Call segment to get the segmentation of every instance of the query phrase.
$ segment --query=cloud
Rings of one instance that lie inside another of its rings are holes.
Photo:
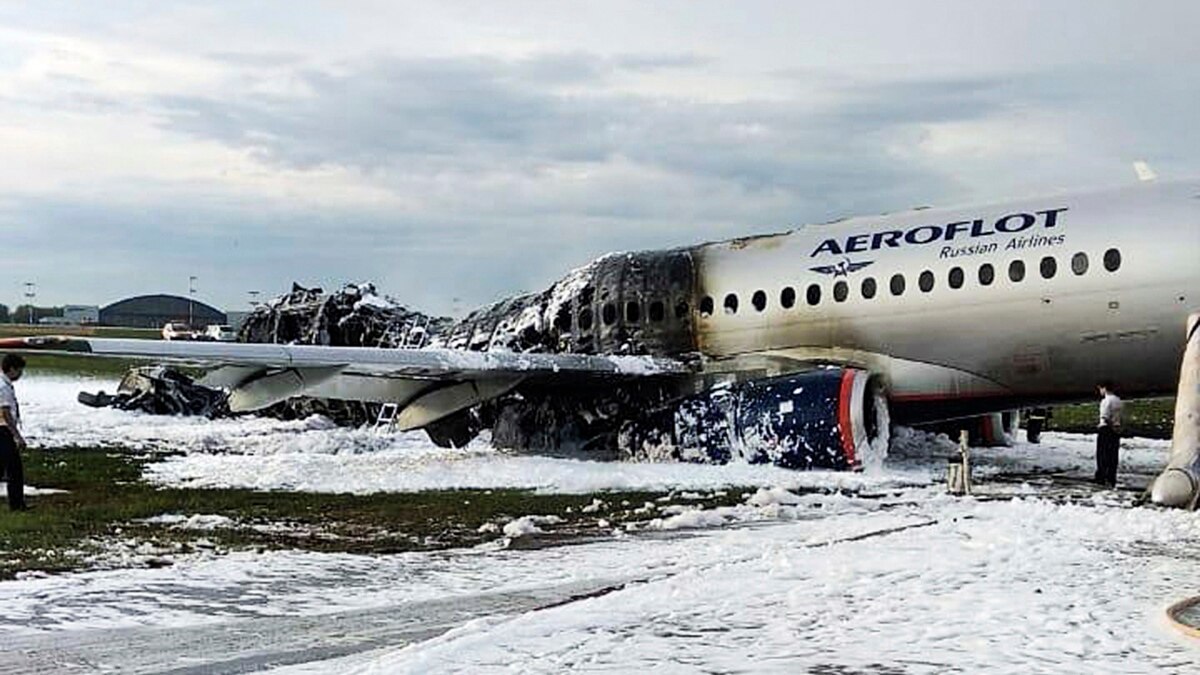
[[[77,17],[78,29],[66,34],[0,29],[0,137],[10,161],[0,168],[0,227],[33,254],[9,275],[35,275],[64,302],[158,290],[198,272],[216,304],[241,304],[246,289],[284,290],[292,279],[320,284],[371,277],[400,298],[436,309],[494,299],[497,292],[535,289],[602,252],[686,244],[921,204],[971,201],[1128,180],[1128,161],[1146,158],[1165,176],[1195,173],[1200,139],[1192,130],[1200,85],[1189,61],[1113,62],[1106,42],[1077,27],[1068,46],[1052,41],[1053,21],[1036,21],[1028,52],[965,51],[957,34],[936,42],[936,26],[878,12],[870,26],[821,20],[840,11],[824,7],[798,30],[781,31],[760,8],[696,12],[671,23],[671,30],[594,11],[596,27],[572,25],[559,41],[531,35],[535,19],[506,21],[453,8],[419,11],[405,27],[404,40],[365,25],[379,20],[348,12],[319,13],[331,27],[286,36],[270,11],[243,6],[234,27],[221,11],[156,12],[152,22]],[[1027,30],[1016,19],[996,28],[1005,41]],[[729,26],[729,12],[747,15],[734,26],[738,40],[716,40]],[[972,41],[1004,16],[973,22]],[[546,31],[566,17],[537,14]],[[80,230],[77,244],[46,234]],[[1190,42],[1165,40],[1162,49],[1193,49]]]
[[[897,181],[908,182],[910,171],[883,151],[889,138],[918,122],[977,119],[995,112],[1002,80],[961,80],[844,84],[835,89],[836,102],[815,105],[803,100],[720,102],[637,95],[610,86],[629,65],[695,68],[703,59],[635,57],[606,59],[566,53],[519,60],[476,58],[415,60],[384,59],[327,70],[306,69],[293,73],[305,93],[291,96],[245,94],[234,97],[170,96],[159,99],[166,130],[247,150],[266,163],[294,169],[334,166],[353,169],[400,187],[414,176],[452,175],[482,183],[499,175],[533,175],[550,167],[601,166],[619,161],[668,175],[686,176],[698,182],[722,180],[747,191],[795,190],[797,197],[825,195],[837,185],[854,194],[869,186],[884,190]]]

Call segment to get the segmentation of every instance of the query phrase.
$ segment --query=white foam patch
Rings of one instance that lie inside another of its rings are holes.
[[[1166,605],[1200,587],[1200,570],[1190,552],[1200,543],[1200,521],[1194,513],[1125,507],[1101,493],[1090,503],[1060,504],[1037,498],[1034,486],[1010,486],[1032,496],[1005,501],[950,498],[935,484],[954,445],[924,434],[902,432],[879,475],[789,472],[771,467],[615,464],[509,456],[479,444],[457,451],[440,450],[414,436],[391,437],[308,422],[288,423],[251,419],[212,421],[90,410],[73,403],[81,381],[34,377],[19,385],[30,433],[40,445],[85,445],[88,438],[119,445],[177,449],[186,453],[163,464],[162,481],[336,490],[412,489],[504,484],[560,491],[605,487],[758,484],[735,506],[704,510],[675,505],[660,508],[658,529],[691,528],[690,536],[622,534],[606,541],[540,550],[476,550],[377,556],[282,552],[181,560],[171,568],[117,570],[0,582],[0,633],[36,633],[68,645],[82,630],[142,626],[181,628],[259,617],[311,616],[375,607],[403,615],[406,602],[453,599],[469,609],[479,594],[581,581],[637,580],[616,592],[537,611],[470,621],[437,639],[284,669],[291,673],[486,672],[500,664],[513,671],[674,670],[703,666],[714,671],[945,672],[966,667],[977,672],[1195,672],[1200,652],[1174,639],[1160,618]],[[1045,434],[1043,444],[973,451],[979,473],[1050,471],[1091,473],[1095,439],[1090,435]],[[1125,439],[1121,470],[1151,474],[1166,462],[1167,442]],[[872,499],[843,495],[792,494],[804,485],[889,487],[889,496]],[[194,654],[197,663],[221,658],[219,645]],[[713,529],[731,522],[755,522],[755,527]],[[602,498],[589,511],[606,509]]]
[[[869,474],[840,472],[797,472],[767,465],[601,462],[519,455],[497,450],[481,438],[461,450],[435,447],[423,432],[399,433],[369,429],[338,428],[322,417],[288,422],[252,417],[216,420],[89,408],[76,402],[79,390],[115,389],[116,381],[96,378],[30,377],[19,383],[27,434],[36,447],[109,446],[183,453],[149,466],[146,478],[161,485],[213,488],[223,487],[357,493],[475,488],[482,489],[515,488],[562,493],[580,493],[607,490],[713,489],[736,485],[857,489],[927,483],[931,476],[925,468],[900,469]]]
[[[375,556],[282,552],[183,561],[171,568],[119,570],[0,582],[0,631],[16,635],[38,632],[67,644],[82,630],[139,626],[181,629],[258,617],[295,617],[382,607],[411,622],[405,603],[454,599],[467,612],[481,594],[581,581],[637,580],[616,592],[537,611],[467,622],[437,639],[283,669],[287,673],[486,672],[498,663],[513,671],[652,670],[697,663],[716,671],[948,672],[968,663],[974,672],[1194,672],[1200,651],[1173,638],[1160,619],[1164,606],[1200,585],[1200,570],[1184,552],[1200,540],[1200,523],[1192,513],[1095,505],[1061,505],[1035,498],[1001,502],[951,498],[916,488],[886,508],[836,496],[825,499],[820,515],[763,527],[697,531],[686,537],[623,537],[589,544],[538,550],[479,550]],[[193,654],[196,665],[223,657],[217,643]]]
[[[1200,661],[1197,649],[1173,638],[1159,617],[1167,600],[1200,583],[1200,569],[1173,549],[1200,536],[1200,522],[1186,513],[1059,505],[1035,499],[997,503],[937,498],[907,509],[856,515],[843,514],[774,527],[723,531],[662,546],[635,539],[623,544],[644,549],[647,564],[668,553],[681,556],[671,574],[651,565],[659,576],[603,596],[496,620],[468,623],[436,640],[276,671],[289,674],[326,672],[373,673],[477,672],[497,663],[516,671],[648,671],[695,663],[719,672],[949,672],[968,664],[971,672],[1192,672]],[[580,551],[579,565],[591,565],[590,551]]]
[[[154,517],[142,519],[136,522],[157,525],[165,525],[175,529],[198,530],[210,530],[236,527],[236,522],[229,517],[217,514],[195,514],[188,516],[181,514],[162,514]]]
[[[502,531],[505,536],[512,538],[534,534],[542,533],[541,525],[550,525],[562,522],[562,518],[551,515],[542,516],[532,515],[528,515],[516,519],[508,523],[503,527]]]
[[[944,458],[956,453],[956,446],[944,437],[904,428],[896,428],[889,457],[878,467],[865,472],[793,471],[770,466],[739,463],[716,465],[669,462],[597,462],[515,454],[494,449],[482,438],[461,449],[438,448],[423,434],[340,428],[321,417],[289,422],[253,417],[216,420],[89,408],[75,401],[79,390],[116,389],[114,379],[31,376],[18,383],[26,433],[35,447],[108,446],[182,453],[149,466],[146,478],[161,485],[213,488],[222,487],[323,492],[365,493],[469,488],[486,489],[513,488],[562,493],[582,493],[606,490],[718,489],[729,485],[794,489],[818,487],[853,491],[933,484],[944,477]],[[1016,467],[1090,475],[1094,462],[1094,436],[1047,433],[1041,446],[1018,443],[1013,447],[973,450],[975,471],[982,477]],[[1153,474],[1165,465],[1169,442],[1127,438],[1122,442],[1121,471]]]

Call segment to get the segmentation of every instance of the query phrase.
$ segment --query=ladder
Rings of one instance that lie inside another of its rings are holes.
[[[399,405],[393,402],[383,403],[374,426],[375,430],[382,427],[390,427],[394,422],[399,412]]]
[[[430,324],[430,317],[426,316],[419,321],[414,321],[406,326],[406,330],[403,342],[401,346],[405,348],[419,349],[423,347],[428,337],[428,328]]]

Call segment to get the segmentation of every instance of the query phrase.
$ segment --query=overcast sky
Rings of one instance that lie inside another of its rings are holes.
[[[370,2],[49,2],[0,4],[0,302],[16,305],[26,281],[37,282],[39,304],[106,303],[137,293],[187,293],[189,275],[197,276],[198,297],[225,309],[246,309],[250,289],[277,295],[295,282],[328,286],[363,279],[416,308],[445,312],[544,287],[571,268],[607,251],[673,246],[918,205],[971,202],[1133,182],[1132,161],[1145,158],[1162,177],[1200,177],[1200,3],[1193,0],[982,2]]]

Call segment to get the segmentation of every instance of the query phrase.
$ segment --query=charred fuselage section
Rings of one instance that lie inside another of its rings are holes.
[[[322,288],[306,288],[293,283],[292,291],[258,307],[247,317],[237,335],[240,342],[395,348],[418,348],[426,346],[454,323],[450,318],[433,316],[414,311],[377,294],[373,284],[350,284],[333,293],[326,293]]]
[[[441,342],[444,347],[473,350],[503,349],[512,351],[591,354],[682,355],[695,351],[693,316],[695,273],[692,253],[687,248],[667,251],[611,254],[573,272],[543,292],[511,298],[474,311],[451,328]]]
[[[431,416],[421,427],[437,445],[458,447],[487,430],[494,445],[521,451],[598,458],[669,459],[723,463],[735,458],[793,468],[851,468],[859,466],[873,441],[886,434],[886,404],[869,384],[870,374],[850,369],[830,368],[747,379],[747,372],[627,377],[597,374],[567,374],[516,381],[495,393]],[[476,310],[459,321],[418,313],[376,293],[371,284],[351,285],[333,293],[295,286],[292,292],[256,309],[241,328],[240,341],[338,346],[584,354],[649,355],[685,360],[698,359],[697,251],[693,248],[608,255],[574,271],[544,291],[510,298]],[[293,398],[262,412],[287,418],[319,413],[344,423],[361,424],[378,420],[381,404]],[[430,398],[456,387],[478,389],[480,382],[447,381],[425,391]]]
[[[695,269],[691,250],[679,249],[669,251],[611,254],[574,271],[543,292],[512,298],[477,310],[453,326],[438,343],[454,349],[591,354],[653,355],[688,358],[696,349],[694,323]],[[470,413],[463,413],[442,425],[459,424],[460,436],[475,426],[492,429],[492,442],[498,446],[554,454],[586,454],[590,456],[612,456],[622,453],[619,442],[622,424],[662,409],[692,391],[696,383],[675,378],[642,378],[636,381],[591,379],[585,383],[568,381],[528,383]]]

